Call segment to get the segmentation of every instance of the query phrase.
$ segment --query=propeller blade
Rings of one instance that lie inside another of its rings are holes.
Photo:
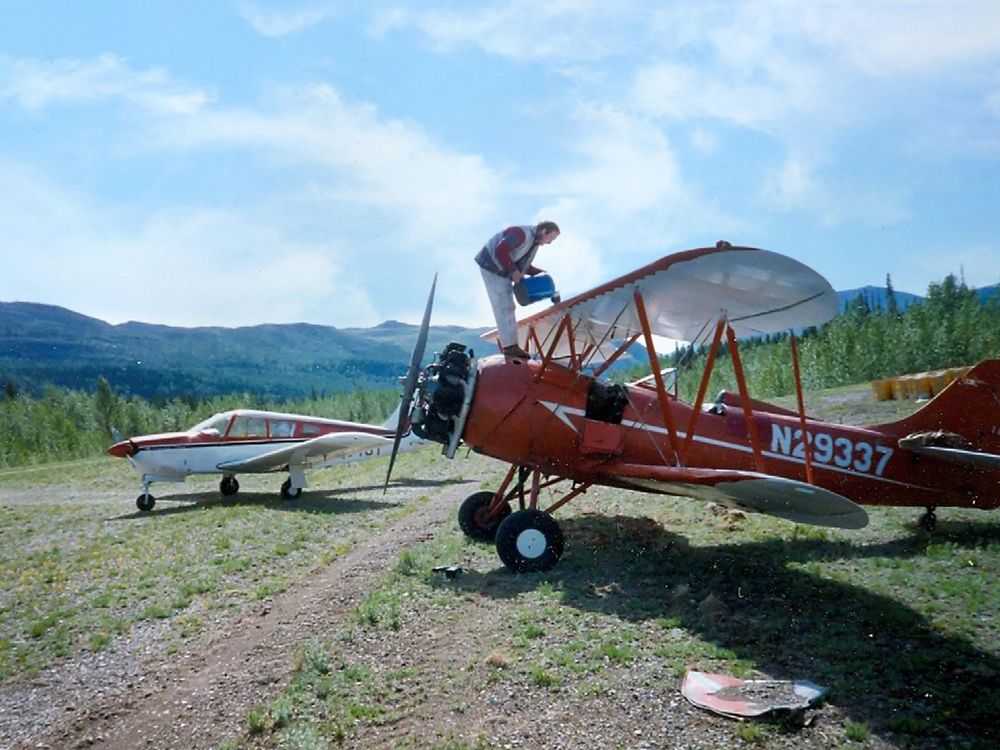
[[[412,352],[410,364],[404,383],[399,412],[399,418],[395,432],[394,441],[384,486],[383,495],[387,490],[392,471],[404,430],[410,415],[410,405],[415,391],[427,341],[437,278],[435,274],[415,346]]]

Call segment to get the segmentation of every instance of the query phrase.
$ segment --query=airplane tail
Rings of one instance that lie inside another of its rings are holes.
[[[924,441],[924,444],[1000,455],[1000,359],[988,359],[974,366],[965,376],[954,381],[923,407],[909,416],[897,422],[873,426],[877,429],[898,435],[900,440],[910,443]]]
[[[392,412],[381,426],[384,429],[394,432],[397,428],[399,418],[400,404],[397,405],[393,412]]]

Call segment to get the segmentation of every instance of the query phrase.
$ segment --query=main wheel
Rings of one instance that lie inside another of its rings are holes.
[[[518,573],[543,571],[552,568],[560,559],[564,549],[563,536],[559,525],[549,514],[533,509],[526,509],[514,512],[502,521],[496,532],[496,547],[500,558],[509,569]]]
[[[151,495],[147,493],[142,493],[136,500],[136,505],[139,511],[146,512],[151,511],[155,504],[155,498]]]
[[[511,513],[510,505],[505,503],[498,509],[498,517],[492,522],[488,519],[490,506],[495,493],[487,491],[475,493],[467,497],[461,505],[458,514],[459,525],[462,530],[469,538],[479,541],[494,541],[499,524]]]
[[[239,490],[239,482],[234,476],[225,476],[220,482],[220,491],[223,496],[231,496],[236,494]]]
[[[292,489],[290,478],[285,480],[281,486],[281,494],[284,499],[296,499],[302,494],[302,488],[300,487]]]

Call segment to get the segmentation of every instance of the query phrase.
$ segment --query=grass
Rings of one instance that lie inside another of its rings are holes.
[[[381,496],[382,460],[311,473],[312,489],[297,501],[283,501],[276,496],[280,477],[273,475],[241,477],[241,492],[235,499],[223,499],[217,491],[217,477],[195,477],[186,485],[157,486],[158,502],[152,514],[135,511],[136,480],[124,463],[104,458],[53,465],[48,473],[31,466],[23,471],[5,470],[0,477],[0,579],[6,583],[0,591],[0,686],[18,676],[30,677],[73,654],[110,648],[123,636],[154,622],[168,626],[157,631],[174,649],[180,641],[198,636],[213,612],[222,614],[251,602],[279,595],[294,580],[351,548],[356,540],[398,517],[407,509]],[[400,455],[398,474],[426,465],[428,458],[420,453]]]
[[[301,645],[288,687],[274,701],[247,713],[243,733],[224,744],[227,749],[365,746],[377,732],[382,746],[461,748],[502,746],[513,737],[489,719],[513,712],[520,746],[544,745],[539,713],[577,712],[632,732],[628,711],[651,702],[656,708],[643,725],[645,739],[673,713],[694,710],[679,700],[679,681],[690,668],[745,677],[805,678],[831,689],[820,725],[827,747],[995,747],[1000,710],[1000,587],[1000,517],[971,510],[942,509],[933,536],[915,529],[919,509],[871,508],[871,525],[857,532],[801,527],[753,515],[735,521],[712,515],[696,502],[594,488],[558,512],[567,550],[559,566],[544,574],[513,576],[501,566],[492,545],[469,543],[452,522],[425,543],[398,552],[398,563],[350,612],[333,619],[320,638]],[[247,480],[248,503],[235,505],[215,499],[214,485],[200,485],[205,497],[143,517],[130,512],[134,488],[123,480],[102,503],[0,504],[0,576],[11,584],[0,597],[0,663],[10,670],[41,667],[84,649],[106,648],[159,612],[177,640],[200,632],[199,618],[277,593],[358,538],[426,500],[417,489],[404,507],[382,504],[376,491],[354,492],[284,505],[273,500],[273,477]],[[777,748],[812,747],[809,727],[793,732],[754,722],[733,722],[702,715],[689,739],[716,745]],[[857,390],[839,389],[817,413],[835,421],[862,408]],[[483,477],[482,487],[496,487],[496,469],[474,457],[439,469]],[[373,475],[358,467],[337,482],[375,486]],[[880,404],[864,413],[866,423],[894,418]],[[451,580],[431,569],[459,563],[467,572]],[[435,459],[430,453],[400,457],[418,466]],[[8,493],[14,480],[5,476],[0,485]],[[335,485],[324,476],[316,486]]]
[[[905,748],[994,747],[1000,700],[1000,649],[994,624],[1000,620],[1000,522],[995,516],[964,509],[940,509],[938,531],[931,536],[915,528],[919,509],[872,508],[870,526],[858,532],[800,527],[752,515],[736,522],[711,515],[696,503],[595,488],[558,513],[568,548],[559,566],[544,574],[512,576],[500,564],[491,545],[467,542],[453,523],[427,543],[401,551],[396,569],[361,603],[353,619],[321,645],[334,667],[324,700],[291,689],[295,717],[289,727],[239,746],[283,747],[295,726],[320,726],[326,741],[364,745],[371,729],[392,727],[392,717],[413,714],[412,723],[389,734],[398,747],[432,747],[434,742],[474,747],[487,725],[473,719],[490,708],[483,695],[520,695],[533,712],[569,704],[582,715],[612,722],[623,695],[677,696],[681,677],[691,668],[750,678],[808,679],[831,689],[822,723],[825,740],[844,748],[866,747],[874,740]],[[705,719],[695,723],[719,744],[773,748],[810,747],[809,730]],[[356,629],[378,636],[378,653],[413,654],[409,673],[390,680]],[[464,717],[465,729],[445,737],[434,732],[450,723],[422,714],[429,696]],[[429,572],[435,565],[460,563],[467,572],[453,580]],[[445,650],[429,633],[446,633],[451,646]],[[317,683],[301,668],[294,681]],[[517,738],[528,745],[542,742],[541,735]]]

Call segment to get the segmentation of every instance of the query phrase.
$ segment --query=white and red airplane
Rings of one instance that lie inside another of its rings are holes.
[[[116,435],[117,442],[107,450],[110,455],[127,459],[142,478],[142,492],[135,501],[139,511],[150,511],[156,502],[148,489],[154,482],[183,482],[191,474],[222,474],[219,491],[225,496],[232,496],[240,490],[236,474],[288,471],[288,477],[281,486],[281,495],[288,499],[298,498],[306,484],[305,469],[326,467],[391,454],[399,421],[397,409],[383,425],[375,425],[293,414],[243,409],[218,413],[183,432],[153,434],[124,439]],[[399,442],[399,450],[412,449],[424,443],[406,427]]]

